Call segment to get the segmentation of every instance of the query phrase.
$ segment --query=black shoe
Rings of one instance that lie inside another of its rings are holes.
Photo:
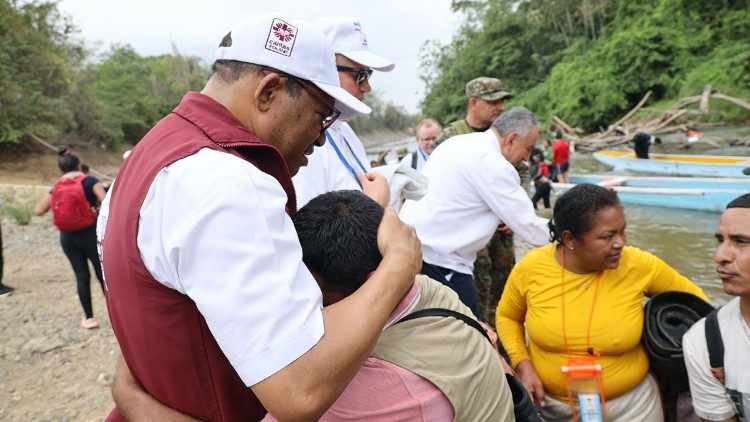
[[[4,297],[9,296],[13,293],[14,289],[14,288],[4,285],[0,284],[0,297]]]

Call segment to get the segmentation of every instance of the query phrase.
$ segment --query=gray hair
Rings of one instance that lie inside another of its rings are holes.
[[[528,139],[533,128],[540,129],[540,125],[534,114],[526,108],[521,106],[518,106],[504,112],[498,117],[494,121],[491,125],[503,138],[512,132],[516,132],[522,139]]]

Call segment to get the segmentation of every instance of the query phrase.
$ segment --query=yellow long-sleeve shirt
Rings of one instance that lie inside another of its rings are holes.
[[[594,359],[601,364],[605,399],[615,398],[629,391],[642,381],[648,370],[648,357],[640,342],[643,325],[643,298],[660,292],[673,290],[688,292],[707,300],[702,289],[678,273],[657,256],[634,247],[624,247],[618,268],[602,271],[593,313],[591,309],[594,298],[597,273],[577,274],[565,270],[565,329],[571,353],[575,356],[587,356],[587,333],[591,316],[590,342],[592,347],[602,355]],[[568,356],[565,352],[562,319],[562,269],[555,257],[556,242],[531,251],[515,266],[510,275],[497,310],[496,322],[499,336],[515,368],[521,361],[530,359],[544,386],[545,392],[560,400],[566,401],[564,377],[560,367],[567,363]],[[524,329],[524,321],[530,341],[527,349]]]

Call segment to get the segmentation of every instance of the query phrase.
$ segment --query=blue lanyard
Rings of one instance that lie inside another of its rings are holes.
[[[344,165],[353,177],[359,186],[362,187],[361,183],[358,178],[355,170],[352,166],[346,159],[343,155],[330,134],[326,129],[325,134],[328,141],[332,146],[337,154],[339,159]],[[367,172],[366,168],[362,164],[353,151],[350,145],[342,135],[342,139],[349,149],[352,155],[359,166],[363,172]]]
[[[425,162],[427,161],[428,156],[426,156],[424,152],[420,149],[422,148],[418,148],[418,150],[420,154]]]

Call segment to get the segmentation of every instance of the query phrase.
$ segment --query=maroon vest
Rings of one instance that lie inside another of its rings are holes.
[[[288,195],[286,211],[292,214],[296,209],[296,199],[290,175],[285,161],[277,149],[261,141],[245,128],[228,110],[208,96],[193,92],[187,94],[171,114],[162,119],[136,146],[118,174],[111,196],[106,234],[102,243],[102,261],[107,287],[106,299],[111,323],[125,360],[134,376],[147,392],[166,405],[197,418],[208,421],[260,420],[266,413],[259,401],[245,385],[220,349],[193,301],[188,297],[157,282],[143,265],[137,245],[139,211],[149,188],[158,172],[165,167],[204,148],[222,151],[240,157],[278,180]],[[110,418],[118,418],[114,411]]]

